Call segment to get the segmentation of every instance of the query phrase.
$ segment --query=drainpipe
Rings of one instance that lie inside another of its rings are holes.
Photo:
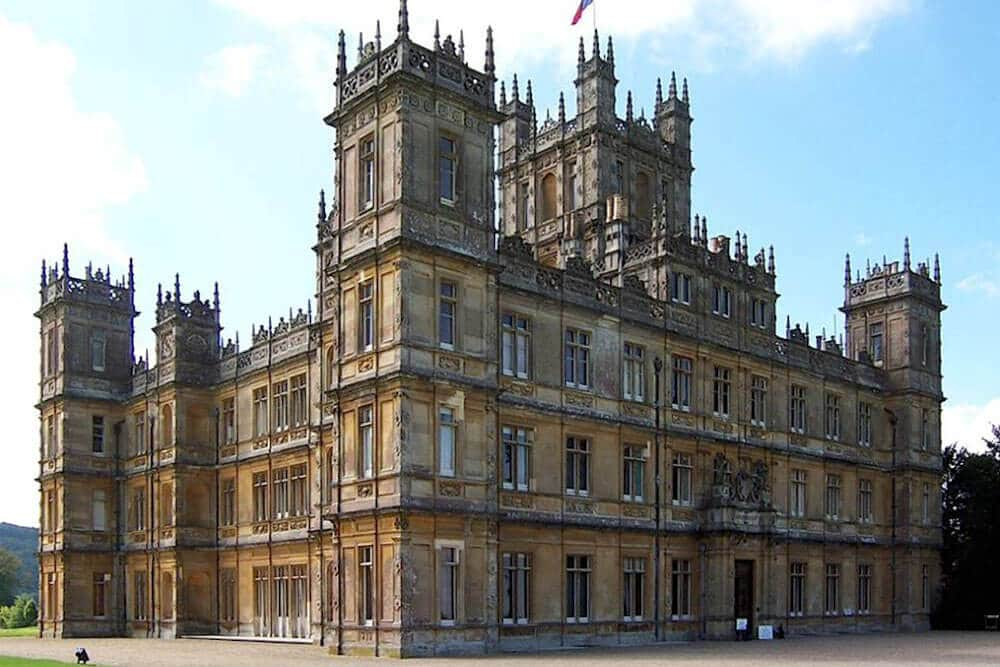
[[[891,427],[892,466],[891,479],[891,534],[890,538],[891,554],[891,626],[896,627],[896,611],[897,607],[896,594],[897,583],[896,578],[896,536],[897,528],[896,471],[897,428],[898,417],[890,408],[885,408]]]
[[[654,392],[655,428],[654,433],[655,497],[654,569],[654,637],[656,641],[660,641],[661,636],[660,617],[661,571],[661,469],[659,435],[660,431],[660,401],[661,391],[660,382],[662,367],[662,361],[658,355],[654,360]]]

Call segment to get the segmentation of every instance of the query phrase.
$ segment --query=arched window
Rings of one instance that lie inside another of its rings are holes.
[[[336,350],[335,346],[332,345],[327,348],[326,357],[326,387],[331,388],[334,386],[337,375],[337,363]]]
[[[648,173],[643,172],[639,172],[636,181],[636,204],[635,209],[637,217],[641,219],[646,220],[650,218],[651,210],[651,204],[650,181]]]
[[[542,207],[543,219],[547,221],[553,219],[557,216],[557,187],[555,174],[549,173],[542,178]]]
[[[174,428],[172,405],[168,404],[163,406],[161,413],[161,447],[168,447],[173,445],[173,436]]]

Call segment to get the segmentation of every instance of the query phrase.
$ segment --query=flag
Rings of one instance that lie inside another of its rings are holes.
[[[580,0],[580,4],[572,20],[571,25],[576,25],[580,20],[585,9],[592,4],[594,0]]]

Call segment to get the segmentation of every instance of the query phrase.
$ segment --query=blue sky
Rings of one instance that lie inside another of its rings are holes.
[[[231,0],[160,3],[118,0],[50,2],[0,0],[0,211],[9,239],[1,247],[2,297],[12,315],[2,333],[5,350],[15,351],[4,388],[11,437],[0,483],[18,502],[4,504],[0,520],[36,524],[37,420],[32,404],[37,374],[37,285],[39,260],[58,257],[63,239],[70,241],[75,274],[88,258],[120,275],[130,255],[135,256],[140,310],[138,351],[149,345],[156,286],[180,271],[184,293],[221,283],[224,334],[247,340],[250,325],[304,306],[313,289],[312,240],[317,191],[332,184],[331,133],[320,120],[330,107],[337,30],[346,29],[352,52],[360,29],[369,40],[379,17],[385,42],[394,39],[397,2]],[[994,341],[1000,318],[1000,128],[1000,3],[905,0],[723,0],[659,2],[595,0],[600,33],[614,33],[621,115],[627,88],[634,89],[636,108],[651,109],[656,78],[675,70],[690,81],[693,113],[694,211],[709,216],[709,233],[747,232],[752,250],[773,243],[777,254],[780,321],[809,322],[813,332],[841,330],[843,257],[849,251],[855,264],[901,256],[904,235],[909,235],[915,262],[940,252],[944,285],[945,439],[973,443],[1000,414],[1000,389],[994,380],[1000,353]],[[585,33],[589,52],[593,17],[570,29],[575,1],[472,3],[453,0],[410,0],[413,37],[429,44],[435,16],[446,34],[464,28],[470,61],[480,62],[486,23],[495,25],[498,76],[532,78],[540,117],[572,85],[577,38]]]

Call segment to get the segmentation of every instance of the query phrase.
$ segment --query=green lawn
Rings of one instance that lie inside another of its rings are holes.
[[[8,629],[0,628],[0,638],[15,637],[33,637],[37,636],[38,630],[37,626],[28,626],[28,627]]]
[[[63,662],[41,659],[34,659],[0,656],[0,667],[62,667],[65,665],[74,663]]]

